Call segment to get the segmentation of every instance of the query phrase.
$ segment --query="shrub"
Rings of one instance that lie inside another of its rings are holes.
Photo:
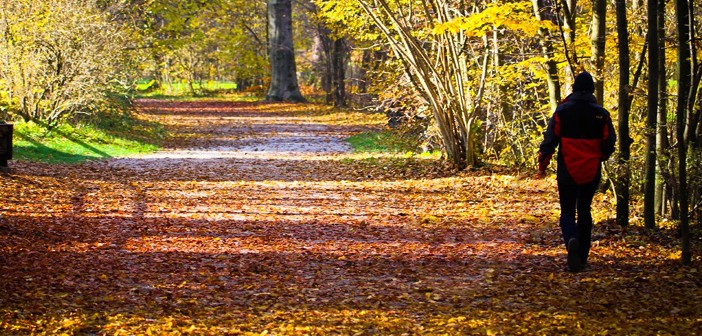
[[[105,93],[115,86],[125,66],[124,52],[127,36],[117,25],[111,22],[109,14],[97,9],[95,0],[63,0],[53,1],[5,0],[0,15],[0,77],[0,105],[4,105],[9,116],[18,116],[27,121],[35,121],[53,127],[69,115],[81,112],[87,112],[109,98]]]

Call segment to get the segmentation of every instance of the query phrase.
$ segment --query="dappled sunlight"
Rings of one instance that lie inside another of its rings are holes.
[[[301,239],[294,237],[273,237],[255,236],[255,232],[241,232],[242,237],[221,237],[217,236],[187,237],[146,236],[128,239],[121,245],[124,250],[137,253],[151,253],[174,252],[221,255],[226,254],[298,253],[312,253],[319,254],[321,258],[329,258],[353,261],[380,256],[386,258],[406,257],[411,259],[418,258],[445,257],[449,255],[465,258],[486,257],[499,244],[507,251],[516,251],[511,253],[505,253],[499,257],[505,260],[514,259],[522,252],[523,246],[514,242],[472,241],[465,243],[433,243],[429,241],[419,241],[415,238],[385,239],[377,237],[347,235],[342,235],[328,239],[320,238]]]
[[[565,254],[559,231],[556,188],[554,179],[538,180],[500,169],[457,172],[436,158],[397,153],[354,153],[342,146],[346,134],[364,131],[366,126],[318,124],[310,118],[335,120],[325,112],[305,113],[305,105],[165,102],[162,110],[157,101],[147,103],[151,117],[162,118],[173,136],[169,149],[146,156],[105,160],[77,165],[55,165],[15,162],[15,174],[2,176],[0,236],[0,329],[14,334],[53,333],[134,335],[139,334],[462,334],[499,334],[568,333],[564,326],[575,326],[576,334],[590,334],[604,327],[634,331],[643,318],[660,330],[675,332],[669,325],[691,328],[700,323],[697,302],[671,311],[674,302],[689,302],[699,291],[699,273],[676,267],[676,247],[650,237],[631,233],[611,224],[611,195],[596,196],[596,220],[590,271],[576,274],[563,273]]]

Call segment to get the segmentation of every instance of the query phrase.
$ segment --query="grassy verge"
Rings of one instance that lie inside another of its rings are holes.
[[[229,81],[206,81],[195,83],[191,86],[186,82],[177,82],[169,84],[165,84],[153,80],[149,81],[140,81],[135,87],[136,98],[144,98],[187,101],[194,100],[200,100],[206,97],[232,99],[238,101],[254,102],[259,101],[265,98],[265,92],[262,90],[256,90],[252,88],[246,91],[242,92],[237,91],[237,84]]]
[[[168,94],[161,91],[155,91],[150,93],[137,94],[133,98],[140,98],[175,101],[203,101],[214,100],[219,101],[223,100],[237,102],[257,102],[262,101],[265,97],[265,95],[250,93],[218,93],[213,95],[207,96],[179,95]]]
[[[54,163],[79,163],[89,160],[128,156],[136,154],[152,152],[158,149],[160,141],[165,137],[165,132],[160,125],[135,118],[134,116],[123,115],[121,116],[104,116],[91,123],[80,123],[75,126],[64,124],[50,131],[43,127],[34,123],[18,122],[14,124],[13,147],[13,160],[21,160]]]
[[[237,89],[237,84],[230,81],[205,81],[201,82],[192,83],[192,88],[189,82],[180,82],[172,83],[167,85],[163,84],[159,84],[159,90],[165,91],[175,95],[182,95],[190,93],[192,90],[217,91],[232,91]],[[135,89],[141,92],[151,90],[156,83],[157,82],[152,80],[150,81],[145,80],[137,83]]]
[[[401,153],[407,155],[433,155],[433,152],[422,152],[420,148],[421,144],[419,140],[407,134],[393,130],[378,131],[359,133],[348,138],[347,140],[356,152],[383,153]]]

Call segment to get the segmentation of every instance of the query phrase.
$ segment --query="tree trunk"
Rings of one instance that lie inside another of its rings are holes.
[[[606,34],[606,0],[593,0],[593,7],[592,34],[591,36],[592,46],[592,60],[595,65],[595,73],[596,77],[595,86],[595,96],[599,104],[604,104],[604,73]]]
[[[346,63],[348,51],[346,40],[345,38],[333,38],[331,30],[325,27],[318,27],[318,38],[320,42],[323,56],[323,60],[320,60],[323,65],[322,70],[322,87],[325,92],[326,99],[326,103],[336,106],[347,106],[345,85],[346,75]]]
[[[670,181],[663,177],[671,175],[667,172],[668,166],[668,146],[669,148],[667,125],[667,115],[668,111],[667,104],[667,83],[665,63],[666,62],[665,47],[665,31],[664,26],[665,0],[658,0],[658,5],[659,53],[659,67],[660,73],[658,82],[659,94],[659,106],[657,116],[657,139],[656,144],[658,161],[657,159],[657,173],[655,192],[655,212],[665,216],[666,202],[666,186]]]
[[[676,108],[678,147],[678,164],[680,223],[680,231],[682,242],[682,263],[686,265],[690,265],[692,260],[691,256],[690,235],[688,213],[687,166],[687,148],[685,136],[685,132],[687,117],[689,92],[691,85],[691,78],[692,73],[690,61],[691,56],[690,43],[690,26],[689,5],[688,0],[675,0],[678,40],[678,96]]]
[[[553,110],[554,112],[561,100],[561,91],[560,80],[558,74],[558,69],[557,64],[553,56],[553,50],[552,39],[549,32],[542,28],[539,33],[544,37],[542,41],[542,50],[544,57],[546,60],[547,81],[549,92],[549,98],[552,112]],[[548,15],[547,9],[542,0],[532,0],[535,16],[537,20],[545,20]]]
[[[622,226],[627,226],[629,221],[629,190],[631,173],[630,170],[630,150],[631,140],[629,134],[629,115],[631,99],[631,90],[629,86],[630,50],[629,52],[628,30],[626,0],[616,0],[616,8],[618,39],[619,57],[619,73],[620,77],[619,82],[618,117],[619,139],[619,152],[618,161],[620,168],[620,173],[617,179],[617,205],[616,214],[617,222]]]
[[[638,11],[642,6],[642,0],[633,0],[631,1],[632,5],[632,9],[635,11]]]
[[[347,106],[345,86],[345,70],[347,55],[347,49],[346,40],[343,38],[338,38],[334,40],[332,46],[331,59],[330,59],[332,74],[332,86],[334,106],[340,107]]]
[[[474,78],[468,70],[468,64],[479,57],[477,53],[464,49],[467,44],[466,36],[462,34],[431,34],[431,43],[421,40],[414,34],[415,26],[410,24],[412,12],[395,11],[389,0],[373,0],[371,5],[367,0],[358,1],[367,15],[390,43],[389,45],[402,63],[412,83],[427,102],[434,116],[447,156],[459,170],[479,164],[481,154],[477,152],[478,130],[477,113],[480,109],[484,87],[486,70],[485,63],[487,59],[483,56],[483,66],[476,93],[467,89]],[[451,21],[455,16],[453,9],[443,0],[425,1],[427,9],[432,8],[434,12],[429,12],[428,17],[433,24],[444,24]]]
[[[565,67],[565,79],[566,87],[571,86],[575,77],[575,73],[576,69],[580,63],[575,45],[576,37],[576,22],[577,0],[555,0],[557,3],[556,7],[563,12],[562,20],[560,20],[560,16],[557,16],[558,20],[557,24],[560,26],[563,43],[564,52],[567,63]]]
[[[560,0],[563,13],[563,20],[562,24],[564,28],[563,32],[566,43],[565,48],[570,50],[575,51],[575,47],[574,47],[576,36],[575,31],[576,33],[576,10],[577,0]],[[573,53],[572,58],[573,63],[578,63],[577,55]],[[601,1],[599,0],[595,0],[594,2]],[[593,4],[594,9],[595,4]]]
[[[699,90],[700,84],[702,80],[702,64],[699,63],[695,47],[692,41],[700,41],[695,30],[695,25],[694,4],[688,1],[689,11],[689,33],[690,63],[691,67],[690,71],[691,75],[691,81],[687,103],[688,117],[686,128],[685,138],[688,145],[695,149],[699,149],[701,146],[699,137],[700,135],[700,122],[702,111],[702,106],[698,105],[697,111],[695,111],[695,104],[697,100],[698,94],[702,94]]]
[[[648,60],[648,100],[646,130],[646,147],[644,197],[644,222],[647,229],[656,229],[655,214],[655,191],[656,169],[656,132],[658,101],[658,80],[659,72],[658,55],[659,51],[658,42],[658,7],[657,0],[648,0],[648,45],[649,43]]]
[[[291,0],[268,0],[268,23],[269,45],[269,56],[271,68],[271,81],[266,100],[271,101],[290,101],[301,102],[305,101],[300,91],[297,79],[296,68],[293,45],[292,14],[292,9]]]
[[[369,72],[373,68],[372,64],[373,58],[373,53],[369,48],[363,51],[361,59],[361,64],[358,73],[356,92],[360,94],[367,93],[368,90]]]
[[[332,88],[333,77],[332,65],[331,61],[332,45],[331,31],[324,26],[319,26],[317,30],[317,40],[315,44],[315,49],[318,49],[318,55],[314,58],[318,64],[317,70],[321,73],[321,87],[325,94],[325,102],[330,105],[333,101]]]

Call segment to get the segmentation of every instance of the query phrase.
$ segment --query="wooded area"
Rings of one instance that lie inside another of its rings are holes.
[[[405,0],[211,0],[3,0],[0,6],[0,121],[37,125],[47,133],[106,119],[105,115],[124,116],[145,108],[136,98],[172,98],[180,94],[205,99],[234,93],[262,103],[276,103],[294,112],[291,125],[302,128],[292,103],[322,104],[358,122],[347,129],[367,131],[364,125],[376,125],[379,116],[388,122],[384,129],[410,139],[415,154],[440,150],[442,160],[416,171],[388,165],[399,176],[444,178],[451,174],[472,174],[482,169],[536,172],[538,145],[553,111],[571,91],[575,76],[584,70],[594,75],[596,100],[611,113],[618,139],[615,155],[604,163],[601,206],[616,207],[616,218],[601,219],[601,229],[633,242],[626,229],[644,227],[640,232],[658,239],[660,232],[679,243],[681,253],[674,258],[687,267],[700,259],[692,247],[699,243],[702,220],[702,78],[700,0],[533,0],[529,1]],[[179,106],[148,107],[150,115],[139,128],[160,131],[164,123],[196,124],[195,135],[207,137],[210,128],[176,113],[172,120],[163,116],[178,110]],[[467,191],[454,191],[463,204],[474,189],[469,183],[483,180],[483,176],[457,176]],[[386,172],[342,163],[340,169],[393,180]],[[40,171],[36,181],[51,180],[50,168],[20,164],[26,169]],[[237,119],[257,106],[238,106],[225,117]],[[450,221],[421,218],[415,225],[450,225]],[[213,106],[188,105],[187,109],[229,109],[213,102]],[[520,185],[520,195],[535,189],[542,199],[540,186]],[[322,175],[334,180],[345,180],[315,165]],[[688,281],[697,271],[690,267],[680,278]],[[480,230],[490,231],[495,222],[479,224]],[[227,83],[227,89],[213,88],[207,83]],[[12,179],[14,188],[32,188]],[[426,291],[428,302],[442,301]],[[263,109],[254,118],[271,118]],[[337,116],[314,112],[313,118]],[[536,222],[509,217],[513,223]],[[171,183],[154,176],[153,182],[166,184]],[[529,239],[540,243],[545,239],[531,235]],[[259,195],[255,185],[252,197],[268,199]],[[625,270],[628,275],[634,274],[638,266]],[[288,118],[287,109],[275,117]],[[231,173],[208,167],[224,176]],[[363,228],[369,225],[362,221],[353,224]],[[172,124],[169,132],[183,131]],[[334,132],[347,132],[345,127],[337,127]]]
[[[53,127],[99,110],[119,110],[139,81],[151,81],[149,89],[183,82],[194,95],[206,95],[200,83],[212,80],[233,81],[239,91],[267,92],[268,100],[304,100],[303,94],[323,96],[330,105],[372,109],[421,128],[429,146],[439,147],[459,169],[491,162],[521,167],[533,167],[538,138],[554,108],[568,92],[575,73],[585,70],[595,74],[597,99],[616,116],[619,138],[618,159],[606,163],[606,176],[618,201],[618,220],[622,226],[629,223],[631,195],[644,197],[643,212],[647,228],[656,228],[656,215],[680,221],[682,232],[687,232],[687,218],[699,218],[702,190],[700,177],[700,84],[702,68],[698,53],[701,45],[694,1],[617,1],[613,7],[603,1],[549,0],[486,2],[419,0],[318,1],[314,0],[258,2],[230,0],[204,1],[116,1],[68,0],[56,2],[15,0],[3,2],[0,14],[0,78],[2,119],[32,121]]]

